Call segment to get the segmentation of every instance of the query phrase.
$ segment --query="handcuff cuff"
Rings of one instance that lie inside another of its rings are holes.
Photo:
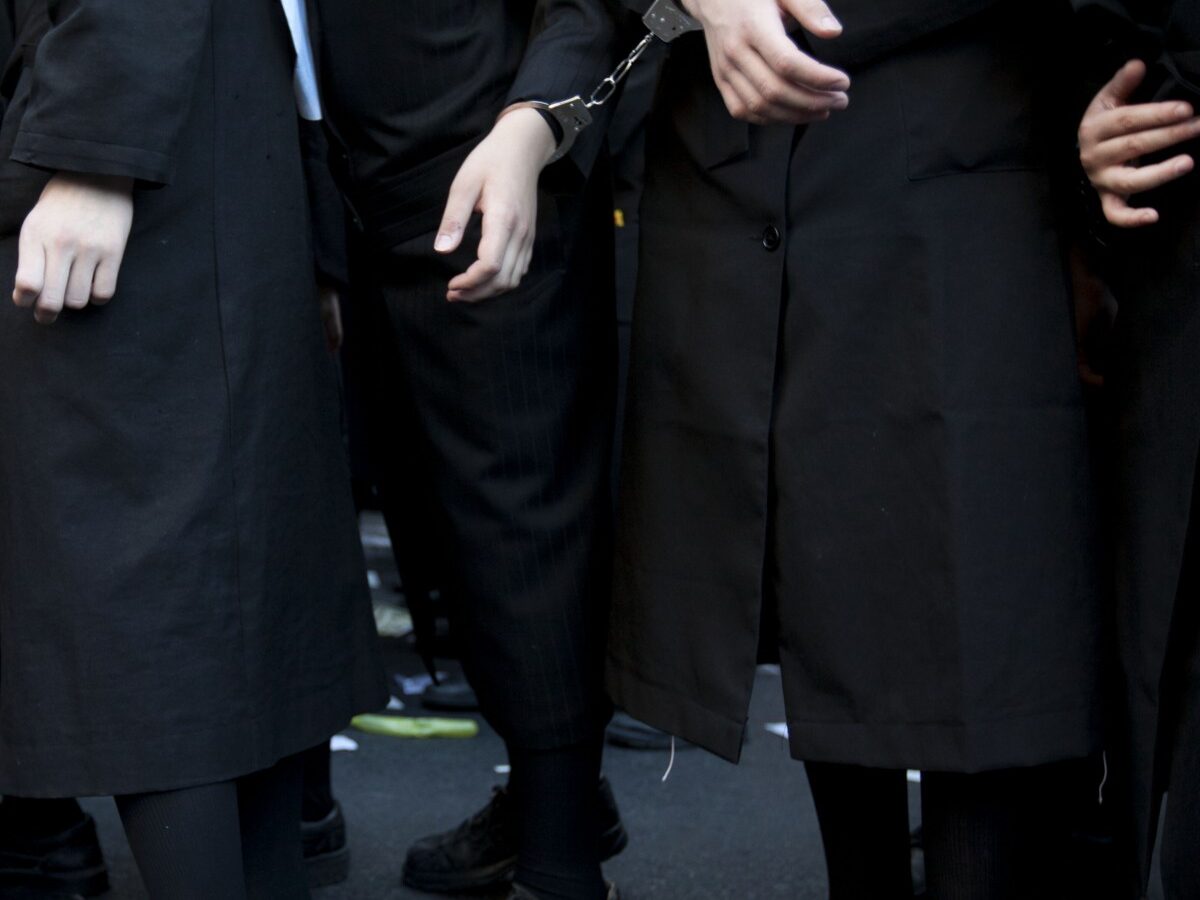
[[[546,164],[558,161],[570,153],[580,135],[593,121],[592,111],[606,104],[615,94],[618,87],[645,52],[656,40],[668,45],[683,34],[702,30],[702,24],[686,13],[672,0],[655,0],[643,18],[643,23],[649,30],[634,49],[591,93],[586,99],[580,94],[557,102],[530,100],[512,104],[501,113],[498,119],[519,109],[534,109],[552,118],[562,133],[557,148]]]

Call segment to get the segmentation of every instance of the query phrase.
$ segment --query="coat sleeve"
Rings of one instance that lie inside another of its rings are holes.
[[[1156,98],[1184,97],[1194,102],[1200,101],[1200,0],[1072,0],[1072,6],[1088,27],[1085,33],[1092,46],[1087,48],[1102,70],[1102,77],[1106,79],[1117,66],[1133,56],[1145,59],[1152,69],[1150,81]]]
[[[33,83],[29,103],[23,113],[11,157],[18,162],[46,169],[130,177],[153,184],[169,184],[175,170],[177,145],[191,107],[198,72],[209,37],[212,0],[59,0],[51,5],[53,24],[39,44],[33,64]]]
[[[554,102],[580,94],[586,98],[611,71],[619,60],[632,46],[624,47],[629,33],[622,26],[623,12],[610,0],[539,0],[535,18],[535,30],[509,95],[508,103],[534,99]],[[583,176],[587,177],[604,143],[607,122],[612,110],[606,107],[595,113],[596,122],[582,133],[569,157]]]
[[[313,230],[313,242],[316,279],[319,283],[345,290],[349,282],[346,209],[330,168],[330,146],[322,122],[302,121],[300,127],[302,149]]]

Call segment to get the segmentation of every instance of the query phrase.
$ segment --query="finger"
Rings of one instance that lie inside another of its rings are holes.
[[[452,279],[447,287],[454,291],[471,291],[494,279],[501,271],[516,222],[516,215],[507,208],[498,207],[484,210],[482,232],[476,261],[463,273]]]
[[[1101,204],[1105,217],[1110,224],[1120,228],[1136,228],[1148,226],[1157,223],[1159,217],[1157,211],[1151,208],[1132,209],[1124,198],[1109,192],[1102,192],[1101,197]]]
[[[843,91],[817,91],[794,84],[778,76],[761,56],[756,52],[741,56],[736,62],[736,69],[748,82],[755,97],[762,105],[760,112],[764,117],[774,121],[795,121],[797,117],[803,118],[817,112],[845,109],[849,104],[849,96]]]
[[[737,119],[760,125],[780,123],[802,124],[823,120],[830,115],[829,108],[797,108],[778,104],[764,97],[757,87],[739,69],[732,69],[727,74],[727,80],[736,99],[729,107],[730,113]],[[812,107],[821,107],[820,103],[813,102]]]
[[[435,251],[445,254],[455,251],[460,245],[467,226],[478,205],[482,188],[482,181],[466,170],[462,170],[452,184],[434,245]]]
[[[830,8],[820,0],[783,0],[781,6],[807,31],[817,37],[825,39],[835,38],[842,33],[843,27]]]
[[[22,229],[19,242],[18,266],[14,281],[13,299],[17,306],[25,308],[31,307],[41,294],[44,284],[46,260],[44,247],[40,241],[33,238],[27,229]]]
[[[752,48],[781,79],[815,91],[847,91],[850,87],[850,78],[845,72],[820,63],[800,50],[780,25],[777,29],[761,29],[755,33]]]
[[[1088,109],[1089,114],[1095,111],[1112,110],[1127,105],[1146,77],[1146,64],[1140,60],[1131,60],[1121,67],[1113,77],[1100,91],[1093,100]]]
[[[1168,126],[1183,124],[1194,115],[1193,107],[1187,103],[1179,101],[1127,106],[1094,115],[1085,120],[1080,130],[1081,142],[1101,143],[1111,139],[1129,136]]]
[[[1157,164],[1140,167],[1111,167],[1098,173],[1095,178],[1095,186],[1104,191],[1127,197],[1149,191],[1174,181],[1194,170],[1194,161],[1190,156],[1181,155]]]
[[[96,267],[91,290],[91,302],[96,305],[105,305],[115,296],[121,263],[121,257],[107,254],[101,258]]]
[[[1084,165],[1090,169],[1113,165],[1123,165],[1129,162],[1164,150],[1200,137],[1200,117],[1179,125],[1154,129],[1121,137],[1116,137],[1098,144],[1090,154]]]
[[[68,279],[64,301],[65,308],[78,310],[87,306],[91,297],[95,272],[98,260],[93,256],[78,256],[73,262]]]
[[[46,256],[45,283],[36,303],[34,314],[37,321],[42,324],[51,324],[57,319],[63,308],[74,255],[51,249]]]

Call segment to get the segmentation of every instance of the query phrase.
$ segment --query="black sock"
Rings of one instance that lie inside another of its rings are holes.
[[[300,828],[304,763],[301,755],[295,755],[262,772],[239,779],[237,785],[246,891],[249,900],[304,900],[309,894],[303,860]]]
[[[59,835],[82,822],[86,818],[76,799],[31,799],[6,796],[0,804],[0,840],[6,843],[16,841],[21,843],[34,842]]]
[[[603,741],[598,740],[588,744],[546,751],[532,751],[508,747],[512,771],[509,788],[516,805],[519,836],[519,852],[516,882],[545,900],[605,900],[606,887],[601,874],[597,834],[599,829],[598,789]]]
[[[328,741],[323,743],[301,754],[303,770],[302,818],[304,822],[318,822],[326,818],[334,807],[331,782],[331,753]]]
[[[973,775],[926,773],[922,780],[922,810],[927,886],[931,900],[1033,900],[1062,897],[1062,860],[1066,852],[1066,800],[1060,788],[1065,779],[1062,768],[1051,766],[1020,770],[1007,770]]]
[[[829,880],[831,900],[905,900],[912,897],[911,861],[905,772],[828,763],[807,763],[806,768],[821,830]]]
[[[116,801],[129,842],[151,900],[247,900],[243,867],[237,791],[234,781],[168,792],[120,796]]]

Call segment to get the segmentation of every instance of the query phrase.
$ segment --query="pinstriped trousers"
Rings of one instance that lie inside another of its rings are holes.
[[[386,249],[368,246],[365,237],[352,253],[360,352],[370,353],[371,467],[385,497],[428,496],[433,510],[400,510],[400,514],[431,514],[432,536],[446,568],[441,581],[466,671],[486,718],[508,743],[526,749],[552,749],[595,739],[611,714],[602,679],[610,587],[611,469],[616,357],[610,200],[601,189],[584,196],[540,196],[534,262],[522,285],[510,294],[476,304],[446,302],[446,283],[472,263],[479,238],[478,223],[468,232],[461,251],[447,258],[433,253],[433,231]]]

